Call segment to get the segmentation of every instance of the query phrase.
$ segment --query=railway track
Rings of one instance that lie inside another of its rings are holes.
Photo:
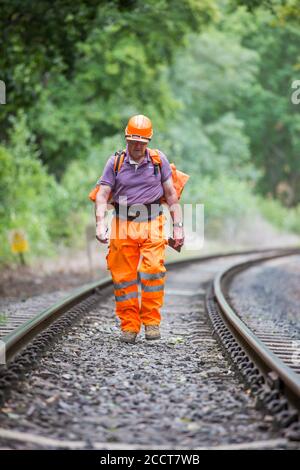
[[[20,413],[21,431],[18,436],[11,431],[11,422],[5,410],[11,408],[17,417],[20,412],[18,403],[23,402],[22,409],[26,408],[26,399],[34,402],[34,397],[53,393],[53,380],[57,382],[57,393],[64,397],[66,387],[70,386],[70,376],[75,380],[82,376],[79,372],[88,366],[96,378],[88,390],[79,380],[79,389],[90,397],[88,402],[94,404],[87,415],[74,422],[74,415],[82,413],[68,397],[68,404],[58,397],[56,413],[68,415],[60,430],[55,423],[57,416],[51,407],[47,420],[49,427],[46,431],[44,446],[49,445],[50,436],[57,436],[54,446],[64,446],[73,448],[76,436],[79,448],[87,447],[87,441],[78,439],[84,434],[90,446],[96,449],[111,445],[111,434],[120,445],[139,446],[164,444],[164,448],[182,446],[193,448],[197,445],[221,446],[227,427],[232,434],[234,426],[241,427],[241,422],[257,420],[258,425],[248,446],[261,442],[266,447],[287,444],[275,438],[265,423],[258,423],[264,418],[252,409],[251,401],[243,404],[243,414],[237,401],[226,406],[213,395],[225,386],[225,394],[236,388],[237,394],[242,393],[230,368],[215,344],[205,309],[209,312],[214,332],[219,335],[238,368],[260,402],[275,414],[278,424],[287,426],[290,438],[298,438],[298,388],[285,379],[289,365],[285,364],[285,372],[281,377],[276,357],[276,367],[270,363],[266,366],[256,352],[251,354],[249,344],[239,338],[230,321],[225,319],[225,310],[230,308],[227,288],[234,273],[260,261],[262,256],[269,259],[299,252],[294,250],[269,250],[265,253],[253,252],[214,256],[170,264],[162,326],[163,340],[152,346],[141,338],[135,346],[122,345],[122,350],[127,356],[120,355],[116,321],[112,314],[113,302],[111,281],[107,279],[84,288],[22,324],[1,338],[5,349],[8,364],[0,369],[0,399],[5,403],[1,418],[0,440],[12,442],[15,448],[41,446],[28,431],[39,427],[41,408],[30,410],[30,423]],[[136,422],[131,424],[129,410],[120,404],[120,395],[126,397],[127,391],[135,402],[128,405],[137,410]],[[245,433],[227,438],[227,444],[246,446],[251,432],[245,429]],[[86,342],[81,340],[80,330],[85,338],[90,338],[96,354],[92,362],[85,352]],[[91,427],[101,428],[102,442],[93,442]],[[141,435],[142,428],[157,425],[157,435]],[[41,399],[43,403],[55,403],[55,394]],[[53,362],[56,366],[45,382],[50,390],[45,391],[44,379],[51,370]],[[32,381],[24,396],[24,377]],[[223,431],[216,432],[212,423],[221,422]],[[113,403],[112,410],[118,408],[117,416],[103,405]],[[101,406],[105,407],[103,417],[97,403],[99,392]],[[112,421],[114,431],[108,432],[107,419]],[[229,420],[236,406],[238,418]],[[205,387],[206,381],[213,391],[206,394]],[[98,376],[97,356],[102,364]],[[147,398],[153,414],[147,413]],[[57,335],[63,335],[64,341],[57,342]],[[155,361],[147,365],[147,355]],[[292,375],[299,380],[298,369]],[[74,353],[79,364],[73,364]],[[160,395],[161,390],[165,395],[167,402]],[[270,343],[265,342],[264,347],[270,347]],[[123,367],[128,368],[124,376]],[[179,387],[181,395],[175,392]],[[111,374],[115,379],[110,383]],[[156,406],[160,412],[153,411]],[[235,267],[228,268],[234,262]]]
[[[230,300],[230,285],[237,274],[265,261],[272,260],[277,257],[282,257],[282,254],[262,256],[259,260],[251,260],[235,264],[219,273],[215,278],[206,298],[206,306],[214,330],[217,334],[223,346],[241,374],[250,387],[257,398],[258,402],[275,415],[278,425],[282,427],[289,427],[287,435],[300,441],[300,425],[299,421],[300,403],[300,375],[299,344],[294,344],[293,339],[280,332],[271,332],[255,321],[245,322],[242,312],[235,311]]]
[[[83,300],[90,299],[97,301],[97,297],[102,295],[112,284],[110,278],[102,280],[78,289],[66,296],[59,295],[63,298],[55,303],[47,301],[47,308],[41,309],[37,314],[33,313],[39,308],[33,304],[33,308],[22,309],[19,313],[18,308],[7,318],[0,318],[0,340],[4,349],[6,362],[10,362],[17,353],[36,336],[53,323],[67,311],[73,307],[80,304]],[[220,259],[220,257],[226,259],[235,256],[260,256],[261,251],[257,251],[239,252],[233,253],[212,255],[191,260],[182,260],[167,264],[168,269],[174,269],[194,263]],[[272,252],[277,251],[273,249],[261,252]]]

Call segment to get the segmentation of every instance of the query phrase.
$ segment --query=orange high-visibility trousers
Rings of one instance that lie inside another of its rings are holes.
[[[112,223],[109,250],[107,257],[107,265],[111,273],[113,281],[116,305],[116,312],[121,322],[121,330],[139,333],[141,324],[148,325],[159,325],[161,320],[160,309],[163,303],[164,295],[164,286],[166,271],[164,264],[165,258],[165,248],[167,241],[164,237],[164,214],[150,221],[139,222],[123,220],[114,216]],[[141,306],[139,306],[138,289],[138,282],[141,282]],[[140,257],[141,262],[139,267]]]

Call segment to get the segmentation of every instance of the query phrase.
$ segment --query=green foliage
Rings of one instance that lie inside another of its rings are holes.
[[[51,75],[63,74],[69,77],[73,74],[74,64],[77,58],[77,43],[85,38],[97,12],[98,6],[107,2],[96,0],[86,0],[80,3],[80,9],[77,2],[71,2],[67,0],[40,0],[36,3],[29,0],[1,0],[0,31],[0,63],[1,79],[5,81],[7,88],[8,100],[0,119],[1,138],[8,137],[9,117],[20,109],[28,110],[39,97],[42,90],[46,86]]]
[[[251,163],[250,146],[249,139],[246,135],[244,122],[235,115],[237,105],[255,81],[257,70],[258,57],[256,53],[241,46],[238,39],[211,28],[199,36],[192,35],[185,50],[177,55],[169,74],[170,83],[179,104],[179,108],[170,128],[156,137],[155,142],[164,149],[169,157],[174,160],[187,173],[199,176],[188,183],[197,187],[204,176],[217,177],[224,174],[236,178],[242,178],[255,182],[260,174]]]
[[[186,120],[191,115],[201,116],[205,123],[216,120],[223,113],[235,110],[247,91],[255,81],[259,58],[256,52],[242,46],[238,37],[218,31],[212,27],[208,31],[198,36],[192,35],[189,40],[188,47],[178,55],[174,65],[171,69],[170,77],[175,95],[180,97],[183,107],[186,111]]]
[[[217,9],[213,0],[198,1],[192,0],[147,0],[136,0],[131,2],[86,0],[76,3],[65,0],[42,0],[37,4],[29,1],[11,0],[4,2],[0,32],[0,47],[5,48],[6,53],[0,57],[0,70],[4,71],[3,79],[7,84],[9,104],[4,110],[1,129],[6,137],[8,113],[15,113],[20,107],[28,112],[28,122],[38,141],[41,152],[40,157],[52,173],[60,177],[70,161],[75,158],[84,158],[90,146],[107,136],[116,134],[124,127],[129,115],[141,111],[152,116],[157,127],[162,126],[165,120],[174,110],[175,102],[170,92],[166,78],[166,66],[170,63],[177,48],[184,43],[186,34],[192,30],[197,31],[207,22],[215,17]],[[16,23],[13,30],[10,22]]]
[[[243,131],[243,122],[238,120],[230,113],[224,115],[217,121],[205,126],[199,118],[193,117],[189,121],[184,118],[173,126],[167,134],[159,134],[154,141],[155,145],[164,150],[168,157],[172,160],[184,171],[193,175],[199,175],[199,180],[195,178],[188,184],[193,184],[197,187],[202,177],[208,175],[214,177],[225,174],[255,181],[258,173],[250,163],[249,142]]]
[[[255,199],[248,184],[244,181],[239,180],[228,175],[224,174],[214,178],[206,176],[199,181],[198,188],[187,185],[186,192],[184,196],[185,201],[204,204],[206,233],[219,236],[222,230],[222,225],[226,222],[227,224],[234,223],[238,223],[245,217],[250,215],[257,210]]]
[[[1,106],[0,189],[0,238],[2,260],[13,260],[7,241],[9,229],[20,228],[26,229],[33,254],[52,252],[56,243],[79,244],[94,209],[86,196],[100,175],[109,155],[125,146],[123,132],[129,116],[139,112],[150,116],[153,122],[155,132],[151,147],[159,147],[180,169],[192,175],[184,193],[184,202],[204,202],[207,228],[215,236],[226,223],[240,223],[245,215],[260,210],[266,218],[280,228],[299,232],[300,170],[300,123],[299,106],[291,104],[292,82],[299,78],[300,63],[299,0],[233,1],[227,0],[139,0],[117,1],[84,0],[77,2],[62,0],[32,2],[28,0],[2,0],[0,24],[0,79],[5,81],[7,90],[7,105]],[[288,211],[282,204],[295,207]],[[255,191],[266,197],[255,197]]]
[[[259,198],[259,202],[258,207],[263,216],[275,226],[283,231],[298,233],[300,233],[300,204],[292,208],[287,209],[286,207],[282,206],[280,202],[272,198]]]
[[[218,14],[214,0],[159,0],[110,1],[88,0],[77,2],[62,0],[32,2],[28,0],[2,0],[1,5],[0,32],[0,79],[5,81],[7,89],[7,105],[1,108],[0,124],[3,145],[1,152],[1,237],[4,258],[11,259],[6,239],[8,231],[13,228],[23,228],[27,231],[33,253],[48,252],[52,244],[60,240],[74,245],[81,236],[92,209],[86,195],[101,173],[108,155],[125,144],[119,140],[129,116],[137,112],[151,115],[156,129],[164,127],[166,120],[177,108],[177,102],[168,85],[168,67],[178,48],[184,45],[186,35],[192,31],[198,31]]]
[[[23,229],[27,234],[32,251],[37,254],[45,252],[45,249],[51,249],[50,237],[50,227],[55,218],[56,204],[61,202],[58,195],[62,192],[62,188],[58,186],[53,177],[49,175],[38,158],[38,150],[35,142],[27,127],[24,113],[20,112],[17,118],[13,120],[13,125],[11,133],[10,144],[9,148],[0,147],[1,188],[0,193],[0,228],[1,258],[13,260],[14,256],[10,252],[8,240],[10,229]]]
[[[244,121],[246,132],[250,139],[250,146],[253,162],[261,172],[261,176],[257,188],[263,196],[270,193],[275,197],[280,197],[280,188],[283,184],[289,187],[290,199],[285,203],[291,206],[297,204],[300,200],[300,163],[299,154],[300,144],[299,130],[300,126],[299,105],[293,104],[291,99],[293,91],[291,86],[294,80],[299,79],[300,61],[299,49],[300,43],[299,17],[295,14],[295,5],[300,2],[288,1],[283,5],[279,2],[273,2],[273,9],[258,8],[252,15],[243,10],[236,12],[229,17],[224,17],[221,27],[227,35],[232,29],[232,24],[241,26],[234,26],[234,30],[240,37],[244,47],[257,51],[260,59],[256,83],[246,89],[243,100],[238,103],[238,117]]]

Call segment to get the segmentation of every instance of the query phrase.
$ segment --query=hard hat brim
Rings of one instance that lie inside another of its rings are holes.
[[[126,140],[131,141],[136,141],[146,143],[148,143],[151,139],[145,137],[134,135],[129,135],[125,136],[126,138]]]

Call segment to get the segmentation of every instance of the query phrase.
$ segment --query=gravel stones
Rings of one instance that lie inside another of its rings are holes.
[[[296,256],[285,257],[265,262],[241,272],[234,278],[230,288],[230,301],[232,305],[242,318],[254,331],[279,334],[287,336],[293,340],[300,341],[300,316],[299,312],[300,298],[299,290],[300,278],[300,256]]]
[[[11,397],[0,411],[1,427],[64,440],[85,440],[89,448],[98,442],[131,444],[138,448],[156,446],[190,448],[273,439],[275,435],[266,422],[262,428],[262,414],[254,408],[254,402],[242,387],[212,336],[203,306],[204,300],[203,294],[193,296],[189,293],[193,289],[201,291],[207,279],[206,263],[201,263],[182,268],[168,274],[165,304],[162,312],[163,320],[161,328],[162,339],[152,343],[145,341],[143,331],[134,345],[119,342],[119,325],[114,313],[112,296],[104,297],[99,304],[70,329],[43,357],[40,363],[12,393]],[[37,448],[32,444],[26,444],[10,441],[9,448]],[[173,289],[178,289],[178,295],[168,294],[168,284]],[[188,284],[189,291],[185,296],[182,279]],[[0,439],[0,446],[8,446],[8,442]]]

